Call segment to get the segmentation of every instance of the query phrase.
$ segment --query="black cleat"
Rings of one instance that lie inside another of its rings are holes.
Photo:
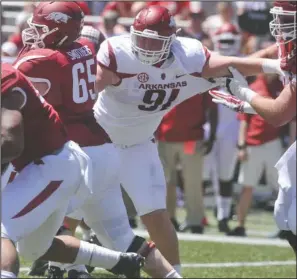
[[[90,237],[90,239],[88,241],[89,243],[99,245],[97,246],[102,246],[102,245],[99,241],[96,235],[96,234],[93,233]],[[87,265],[86,264],[86,268],[89,274],[90,274],[94,271],[95,267],[94,267]]]
[[[34,261],[28,273],[29,276],[45,276],[45,273],[48,268],[48,261],[47,261],[38,260]]]
[[[218,222],[218,228],[219,232],[229,233],[230,231],[230,229],[228,225],[228,219],[226,218],[223,219]]]
[[[245,230],[245,228],[243,227],[239,227],[239,226],[237,227],[229,232],[229,233],[226,234],[229,236],[236,236],[243,237],[247,236]]]
[[[63,279],[63,276],[65,271],[60,269],[59,267],[51,266],[50,266],[48,270],[48,274],[47,279]]]
[[[140,278],[140,275],[141,269],[144,265],[144,261],[145,261],[144,257],[135,253],[121,253],[120,259],[119,261],[112,269],[108,270],[114,274],[119,275],[124,275],[128,278]]]
[[[68,271],[68,278],[71,279],[86,279],[93,278],[89,273],[82,271],[78,271],[73,269]]]

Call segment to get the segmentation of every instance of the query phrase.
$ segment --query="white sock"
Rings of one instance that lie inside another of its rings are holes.
[[[17,278],[17,276],[13,273],[8,271],[2,270],[1,271],[1,277],[0,278]]]
[[[231,209],[232,198],[230,197],[227,198],[227,197],[218,196],[217,199],[217,218],[219,221],[225,218],[229,218],[230,213]]]
[[[87,269],[86,269],[85,265],[69,264],[65,264],[64,267],[67,272],[69,272],[69,270],[74,270],[82,272],[88,273]]]
[[[80,241],[80,247],[76,258],[73,264],[76,264],[81,265],[79,264],[89,265],[93,267],[101,267],[106,269],[110,269],[114,267],[118,262],[120,259],[121,252],[117,252],[100,246],[88,243],[89,242]]]
[[[177,272],[174,268],[173,270],[168,273],[165,277],[166,278],[182,278]]]
[[[178,274],[181,274],[181,265],[179,264],[175,265],[173,265],[173,267]]]

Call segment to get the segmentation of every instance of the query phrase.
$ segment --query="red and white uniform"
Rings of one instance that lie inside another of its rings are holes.
[[[75,194],[79,194],[83,197],[88,197],[90,192],[84,179],[90,165],[89,159],[76,143],[69,140],[64,127],[57,113],[34,88],[24,75],[7,64],[2,64],[1,93],[2,98],[14,91],[24,95],[24,103],[21,109],[24,123],[24,150],[20,157],[11,162],[19,172],[18,176],[2,190],[2,210],[1,237],[9,238],[20,245],[20,251],[25,257],[36,259],[45,253],[49,247],[53,238],[61,224],[66,213],[74,209]],[[28,242],[32,243],[28,249],[21,249]]]
[[[15,65],[20,70],[33,81],[38,82],[38,81],[50,84],[50,88],[44,96],[54,107],[58,112],[68,131],[70,139],[78,143],[86,154],[90,157],[93,163],[93,173],[92,180],[94,188],[93,194],[88,201],[77,211],[68,216],[77,219],[83,218],[88,224],[103,240],[105,246],[125,251],[129,246],[134,238],[134,234],[130,228],[124,204],[122,198],[119,179],[119,160],[118,155],[107,134],[97,123],[92,110],[96,97],[94,90],[94,83],[96,75],[96,70],[95,51],[91,42],[83,37],[66,49],[61,50],[41,49],[33,49],[21,55]],[[102,221],[107,217],[109,221],[102,226]],[[114,210],[111,210],[110,204],[114,204]]]
[[[94,108],[95,117],[100,125],[106,130],[112,141],[118,148],[121,161],[121,182],[132,199],[139,214],[143,215],[158,209],[166,207],[165,202],[166,184],[156,146],[151,140],[163,117],[171,108],[194,95],[207,91],[211,86],[209,82],[201,77],[202,70],[209,57],[209,52],[197,40],[185,38],[179,38],[173,43],[171,48],[173,55],[159,68],[143,64],[138,60],[132,51],[130,35],[124,35],[114,38],[108,38],[101,46],[96,58],[100,65],[116,73],[122,79],[118,85],[106,87],[99,95]]]

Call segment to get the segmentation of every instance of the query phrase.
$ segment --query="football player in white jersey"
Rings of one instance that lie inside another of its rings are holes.
[[[228,224],[229,217],[231,212],[232,196],[233,189],[232,180],[237,158],[237,139],[239,124],[235,113],[224,106],[219,105],[218,109],[219,113],[219,121],[217,129],[216,140],[213,149],[204,159],[203,178],[207,181],[211,180],[214,187],[214,191],[216,200],[218,227],[219,231],[227,233],[230,231]],[[238,27],[231,23],[225,23],[216,31],[212,37],[212,41],[214,46],[214,51],[222,55],[236,56],[240,56],[242,37],[238,28]],[[206,125],[206,131],[208,131],[208,125]]]
[[[273,125],[278,126],[284,125],[292,120],[296,115],[296,29],[297,31],[296,12],[297,2],[293,1],[276,1],[271,11],[274,17],[273,21],[270,24],[271,34],[276,38],[278,49],[278,54],[281,60],[280,64],[283,71],[288,73],[289,78],[284,83],[284,88],[280,94],[276,99],[271,99],[260,96],[255,92],[249,89],[245,80],[241,74],[235,69],[231,69],[234,79],[229,84],[228,89],[234,96],[219,94],[212,94],[215,102],[223,104],[230,108],[249,113],[257,113],[263,117],[266,121]],[[296,253],[296,140],[276,164],[279,176],[278,182],[280,186],[278,197],[275,204],[274,216],[279,229],[285,231],[286,238]],[[262,51],[255,55],[268,56],[274,48],[270,48],[265,51]]]
[[[96,90],[100,92],[94,108],[95,117],[100,125],[105,129],[118,150],[122,165],[120,175],[122,184],[134,203],[136,209],[148,231],[152,240],[171,264],[179,271],[180,265],[177,236],[166,210],[166,184],[156,145],[152,137],[163,116],[174,106],[196,94],[202,93],[220,84],[212,78],[230,75],[228,67],[233,66],[246,75],[252,75],[265,72],[283,74],[277,60],[228,57],[212,54],[196,39],[182,38],[177,37],[177,31],[174,19],[166,8],[155,5],[141,10],[135,19],[130,34],[109,38],[103,42],[97,55],[97,62]]]

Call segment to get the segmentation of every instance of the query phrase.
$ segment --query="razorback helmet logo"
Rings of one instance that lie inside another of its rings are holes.
[[[59,12],[53,12],[51,13],[47,16],[44,18],[47,20],[52,20],[56,22],[57,23],[66,23],[69,21],[67,20],[71,18],[71,17],[63,13]]]

